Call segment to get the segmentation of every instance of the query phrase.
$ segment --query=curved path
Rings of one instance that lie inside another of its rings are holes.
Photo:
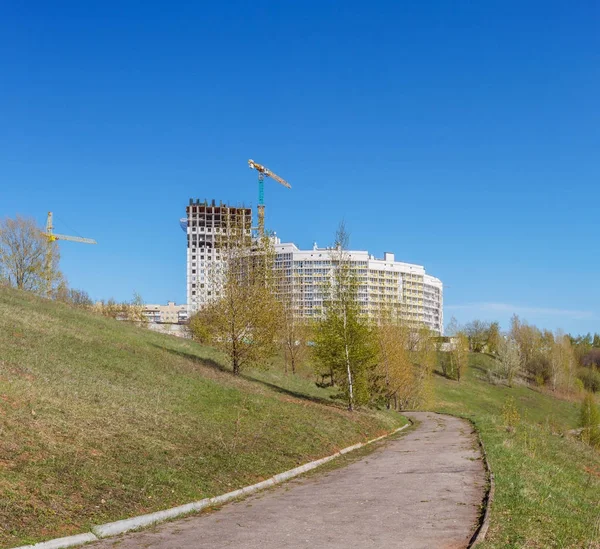
[[[298,479],[241,501],[229,504],[216,512],[209,512],[160,525],[150,530],[128,534],[92,544],[93,548],[214,549],[225,548],[264,549],[300,548],[427,548],[466,548],[477,524],[479,509],[485,491],[485,472],[475,434],[468,422],[453,417],[424,412],[404,414],[419,422],[418,427],[401,437],[388,441],[371,454],[345,467]]]

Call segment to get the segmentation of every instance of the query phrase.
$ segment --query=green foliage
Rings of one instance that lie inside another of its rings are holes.
[[[252,243],[241,230],[237,230],[240,239],[235,240],[231,239],[222,251],[226,261],[226,271],[214,273],[213,287],[222,289],[216,299],[208,304],[191,319],[190,326],[194,338],[201,342],[215,346],[221,350],[229,357],[234,375],[239,375],[244,367],[264,365],[276,354],[281,320],[281,305],[276,301],[272,277],[273,249],[270,241],[267,237],[257,243]]]
[[[496,360],[484,354],[470,354],[470,365],[460,384],[435,375],[435,411],[467,417],[474,422],[482,438],[496,482],[495,500],[491,508],[491,521],[486,540],[481,546],[487,549],[499,549],[529,547],[549,548],[553,547],[594,548],[600,540],[597,531],[589,526],[598,522],[598,495],[600,491],[600,476],[588,474],[588,470],[600,471],[600,452],[592,452],[575,437],[565,436],[566,432],[577,427],[579,422],[579,405],[524,385],[517,385],[511,389],[502,384],[492,384],[487,381],[489,371],[496,371],[499,366]],[[512,396],[520,417],[517,430],[509,435],[501,412],[508,398]]]
[[[578,379],[583,383],[584,388],[588,391],[595,393],[600,392],[600,370],[593,367],[579,367],[577,374]]]
[[[583,429],[581,435],[583,441],[587,444],[596,448],[600,448],[600,409],[596,403],[592,393],[586,393],[582,402],[580,413],[580,425]]]
[[[505,401],[502,407],[502,413],[503,423],[507,431],[511,432],[515,431],[520,421],[520,415],[518,410],[516,404],[514,397],[510,396]]]
[[[374,365],[377,351],[369,323],[361,316],[354,289],[350,287],[344,289],[337,287],[326,306],[324,319],[316,325],[315,330],[313,353],[317,368],[321,371],[330,372],[335,383],[339,386],[351,410],[354,405],[364,405],[370,401],[369,368]]]
[[[317,368],[330,374],[333,381],[339,386],[350,411],[354,406],[368,403],[371,397],[369,378],[370,370],[374,365],[377,352],[376,342],[367,320],[361,313],[358,297],[359,282],[346,251],[350,239],[342,222],[336,234],[336,239],[331,255],[333,275],[328,285],[324,288],[324,318],[317,324],[313,352]]]

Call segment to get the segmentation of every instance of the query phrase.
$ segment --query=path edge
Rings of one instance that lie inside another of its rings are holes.
[[[220,505],[240,497],[252,494],[276,485],[314,469],[336,458],[394,435],[413,425],[412,421],[406,417],[408,423],[386,434],[367,441],[354,444],[326,457],[315,460],[281,473],[277,474],[270,478],[255,484],[241,488],[231,492],[179,506],[159,511],[92,527],[90,532],[67,537],[58,538],[30,545],[19,546],[12,549],[65,549],[82,545],[160,523],[174,518],[178,518],[213,506]]]
[[[489,464],[487,453],[480,433],[475,423],[472,419],[465,417],[460,418],[465,419],[471,423],[477,435],[477,440],[482,452],[484,467],[485,465],[487,480],[487,488],[482,501],[482,505],[484,509],[483,513],[480,517],[479,523],[468,544],[467,549],[471,549],[484,541],[490,525],[490,511],[494,500],[495,492],[495,483],[494,474]]]

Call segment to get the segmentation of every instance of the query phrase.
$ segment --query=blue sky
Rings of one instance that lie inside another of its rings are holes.
[[[177,225],[190,196],[256,205],[256,174],[247,168],[248,157],[264,164],[293,184],[290,191],[268,180],[265,193],[267,226],[301,246],[329,244],[341,218],[351,231],[351,246],[378,254],[392,250],[400,260],[418,263],[445,282],[445,317],[498,319],[506,326],[513,311],[539,326],[577,332],[600,331],[598,228],[600,125],[600,8],[596,1],[376,2],[332,1],[258,2],[4,2],[0,7],[0,216],[28,215],[43,223],[47,209],[55,212],[56,231],[96,238],[98,246],[62,243],[63,269],[71,285],[85,289],[95,298],[129,299],[135,289],[148,302],[185,301],[185,235]]]

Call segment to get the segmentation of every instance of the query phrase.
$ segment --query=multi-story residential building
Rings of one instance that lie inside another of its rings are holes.
[[[383,259],[377,259],[366,251],[346,251],[345,255],[358,279],[359,284],[358,295],[362,313],[373,317],[383,309],[394,309],[402,319],[414,326],[424,325],[441,334],[443,330],[443,286],[440,280],[426,273],[423,266],[396,261],[393,253],[385,253]],[[276,239],[275,244],[276,255],[275,268],[280,290],[288,295],[281,297],[291,301],[296,315],[301,318],[318,318],[323,311],[324,290],[332,275],[332,264],[336,258],[336,251],[329,248],[319,248],[315,245],[312,250],[300,250],[292,243],[282,243]]]
[[[222,275],[225,264],[226,249],[232,238],[238,238],[241,231],[249,237],[251,233],[252,210],[243,206],[239,207],[233,207],[222,203],[216,204],[215,199],[210,202],[190,199],[189,204],[186,208],[186,218],[182,220],[182,227],[187,234],[187,302],[190,315],[197,311],[206,304],[220,296]]]
[[[359,281],[358,295],[362,312],[373,317],[383,308],[394,310],[407,322],[415,326],[425,325],[442,335],[443,329],[443,286],[440,280],[426,273],[423,266],[396,261],[393,253],[385,253],[383,259],[377,259],[366,251],[348,251],[347,256]],[[228,245],[242,233],[249,238],[251,234],[252,209],[244,207],[234,207],[224,204],[190,199],[185,218],[181,219],[181,225],[187,236],[187,295],[188,311],[190,316],[208,303],[220,297]],[[335,259],[335,250],[314,246],[312,250],[300,250],[292,243],[283,243],[275,237],[275,271],[278,287],[289,295],[280,295],[282,299],[291,299],[295,313],[300,318],[317,318],[322,314],[325,284],[332,276],[332,263]]]
[[[188,311],[186,305],[176,305],[175,302],[168,302],[167,305],[151,304],[145,304],[143,308],[143,314],[147,321],[152,323],[177,324],[185,323],[188,319]]]

